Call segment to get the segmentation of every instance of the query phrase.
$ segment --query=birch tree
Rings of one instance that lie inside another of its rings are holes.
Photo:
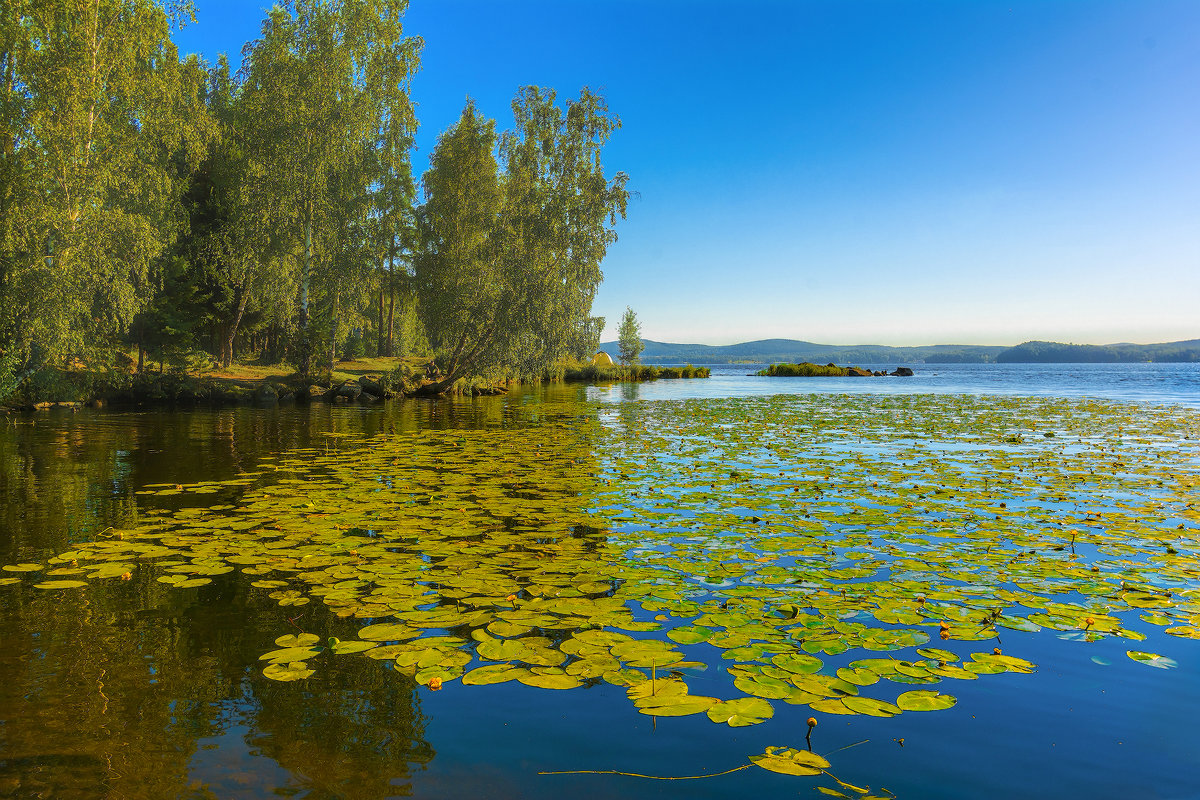
[[[345,217],[335,205],[346,196],[345,176],[358,170],[364,142],[373,141],[384,119],[392,120],[397,131],[411,131],[416,125],[407,86],[419,63],[421,39],[403,36],[402,16],[408,0],[297,0],[287,5],[273,8],[264,24],[262,37],[249,48],[245,101],[254,149],[248,161],[250,176],[261,189],[263,204],[290,236],[298,255],[298,371],[308,373],[315,344],[309,329],[313,274],[321,273],[336,281],[340,233],[335,226]],[[324,270],[315,270],[315,259],[325,259]],[[366,195],[369,184],[363,184],[356,191]]]
[[[440,138],[423,181],[426,200],[421,210],[422,246],[415,263],[420,313],[432,341],[444,350],[445,376],[432,391],[442,391],[460,376],[490,372],[507,372],[522,376],[533,376],[577,348],[581,329],[591,327],[591,304],[603,276],[600,265],[615,237],[616,218],[625,216],[628,197],[624,172],[607,179],[601,158],[605,143],[620,124],[601,96],[584,89],[577,99],[558,106],[554,91],[525,86],[513,101],[514,129],[497,138],[492,121],[482,119],[469,103],[457,124]]]
[[[146,300],[149,266],[177,236],[182,220],[180,201],[186,174],[201,158],[209,131],[200,105],[204,72],[193,58],[182,64],[170,39],[171,24],[190,17],[190,7],[143,0],[8,0],[0,5],[0,161],[0,351],[8,362],[19,361],[25,371],[76,356],[104,356]]]

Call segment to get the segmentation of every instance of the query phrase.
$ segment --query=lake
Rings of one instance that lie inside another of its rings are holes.
[[[746,377],[755,366],[718,367],[711,379],[525,389],[491,399],[178,411],[60,411],[0,417],[0,774],[0,797],[585,797],[1200,797],[1200,751],[1193,710],[1200,707],[1200,411],[1200,365],[916,365],[913,378],[791,379]]]

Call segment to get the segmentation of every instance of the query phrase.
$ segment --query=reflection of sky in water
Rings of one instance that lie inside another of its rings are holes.
[[[712,376],[707,379],[673,379],[631,384],[625,383],[587,387],[587,399],[610,403],[628,400],[647,400],[757,396],[781,394],[901,394],[946,393],[1105,398],[1115,400],[1200,407],[1200,364],[1135,363],[1127,364],[1053,364],[915,365],[913,377],[831,378],[767,378],[750,375],[762,365],[720,365],[712,367]],[[895,369],[895,365],[863,365],[879,369]]]

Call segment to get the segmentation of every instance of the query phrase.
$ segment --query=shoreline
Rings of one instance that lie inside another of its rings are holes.
[[[429,390],[438,383],[404,362],[389,371],[354,371],[355,362],[342,362],[326,381],[277,372],[261,377],[235,378],[221,375],[174,372],[144,372],[131,374],[129,384],[119,386],[106,375],[98,373],[70,373],[63,382],[72,385],[58,388],[59,399],[34,399],[26,402],[0,404],[0,414],[27,413],[57,409],[104,408],[125,409],[251,406],[264,407],[293,403],[372,404],[394,399],[498,396],[523,383],[515,380],[491,381],[464,378],[440,393]],[[525,383],[583,383],[644,382],[665,379],[710,377],[708,368],[642,366],[586,367],[560,367],[556,375],[545,374],[542,380]],[[64,393],[87,399],[61,399]]]

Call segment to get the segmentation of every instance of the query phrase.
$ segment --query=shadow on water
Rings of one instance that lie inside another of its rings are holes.
[[[294,795],[312,798],[405,796],[411,793],[410,774],[433,758],[413,680],[390,668],[391,663],[348,657],[299,685],[264,679],[259,656],[279,633],[303,628],[321,635],[353,636],[355,626],[316,609],[283,609],[235,573],[219,576],[209,587],[175,592],[141,569],[132,580],[109,582],[85,593],[41,593],[0,586],[0,797],[216,797]],[[93,539],[111,527],[135,526],[158,508],[179,509],[190,501],[154,502],[136,496],[144,485],[222,481],[255,471],[265,457],[306,448],[335,452],[347,436],[359,442],[378,435],[456,428],[522,427],[562,413],[543,391],[536,400],[528,394],[455,402],[412,401],[371,408],[319,405],[255,409],[125,412],[55,412],[0,418],[0,563],[44,557]],[[201,502],[237,499],[226,490]],[[560,390],[553,399],[572,400],[578,392]]]

